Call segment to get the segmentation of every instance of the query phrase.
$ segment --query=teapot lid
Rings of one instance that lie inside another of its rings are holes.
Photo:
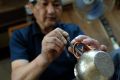
[[[109,55],[110,54],[102,51],[99,51],[98,54],[97,53],[94,59],[94,63],[96,67],[103,76],[110,77],[113,75],[114,71],[114,66],[111,56]]]

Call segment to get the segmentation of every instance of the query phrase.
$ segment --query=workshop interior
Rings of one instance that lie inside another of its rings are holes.
[[[85,34],[97,40],[108,47],[108,51],[107,52],[111,54],[120,53],[120,0],[62,0],[63,12],[61,19],[65,22],[68,23],[74,23],[79,25],[81,29],[85,32]],[[13,32],[14,31],[19,29],[24,28],[28,26],[33,22],[34,18],[32,12],[27,6],[29,3],[29,1],[35,1],[33,0],[0,0],[0,80],[10,80],[11,74],[11,65],[9,45],[9,41]],[[107,55],[106,55],[104,56],[109,56]],[[106,66],[111,66],[109,65],[108,65]],[[101,51],[100,53],[102,53]],[[101,56],[103,56],[102,54]],[[112,75],[112,72],[111,73]]]

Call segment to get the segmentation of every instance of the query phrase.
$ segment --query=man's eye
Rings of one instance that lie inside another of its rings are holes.
[[[47,6],[49,4],[45,2],[42,3],[43,6]]]
[[[57,7],[58,6],[60,6],[60,3],[54,3],[53,5]]]

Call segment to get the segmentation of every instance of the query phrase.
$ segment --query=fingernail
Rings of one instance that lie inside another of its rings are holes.
[[[63,35],[64,33],[67,37],[69,34],[67,32],[63,32]]]
[[[78,36],[74,38],[76,39],[80,38],[78,37]]]
[[[66,45],[67,44],[67,40],[64,40],[64,44]]]
[[[73,43],[75,42],[75,39],[74,39],[70,42]]]

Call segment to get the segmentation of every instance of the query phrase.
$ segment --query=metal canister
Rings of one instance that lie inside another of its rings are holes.
[[[90,50],[90,51],[85,52],[79,59],[76,65],[75,64],[74,73],[76,77],[76,80],[109,80],[110,76],[111,78],[114,72],[114,66],[111,56],[109,55],[110,54],[103,51],[94,50]]]

